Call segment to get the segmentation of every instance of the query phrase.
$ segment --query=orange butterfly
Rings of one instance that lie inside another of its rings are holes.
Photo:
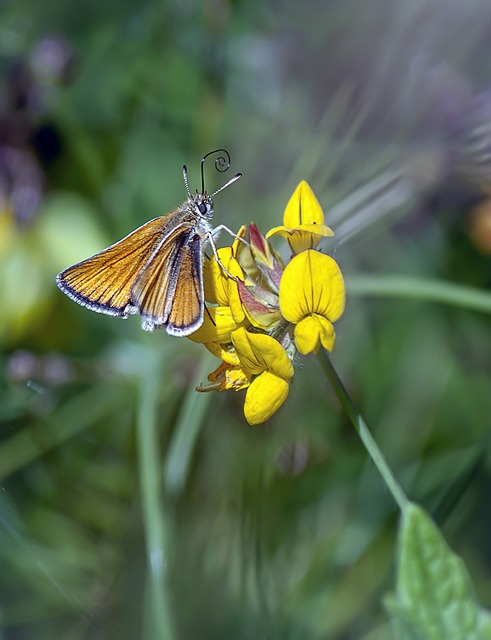
[[[169,335],[186,336],[197,330],[203,322],[204,312],[203,269],[205,243],[210,242],[215,253],[214,238],[223,225],[213,230],[210,224],[213,213],[213,197],[241,177],[239,172],[214,193],[208,195],[204,188],[204,162],[207,157],[216,153],[225,152],[227,159],[220,155],[214,162],[218,171],[226,171],[230,165],[230,156],[226,150],[218,149],[205,155],[201,161],[202,192],[191,195],[188,184],[187,167],[182,168],[188,198],[182,205],[167,215],[153,219],[137,229],[118,242],[93,256],[62,271],[56,278],[57,286],[74,301],[96,312],[126,318],[131,314],[139,313],[142,319],[142,329],[149,331],[164,327]]]

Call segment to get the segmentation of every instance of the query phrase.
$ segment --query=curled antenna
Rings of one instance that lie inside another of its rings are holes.
[[[226,149],[221,148],[212,151],[206,154],[201,160],[201,177],[202,189],[201,193],[204,194],[205,192],[204,167],[204,163],[207,157],[214,154],[223,152],[225,155],[218,156],[215,160],[215,167],[217,171],[222,172],[227,171],[230,166],[231,162],[230,155]]]

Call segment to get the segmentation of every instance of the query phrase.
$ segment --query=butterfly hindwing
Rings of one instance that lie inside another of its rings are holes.
[[[203,289],[201,237],[193,224],[182,223],[172,235],[172,242],[165,242],[148,261],[136,279],[131,292],[132,303],[138,310],[142,317],[142,326],[146,329],[152,329],[157,326],[165,326],[169,334],[176,335],[188,335],[201,324],[203,316]]]
[[[203,257],[202,240],[200,236],[195,234],[190,241],[181,251],[181,263],[174,295],[167,325],[167,332],[173,335],[188,335],[197,329],[203,323],[204,305],[203,274]]]

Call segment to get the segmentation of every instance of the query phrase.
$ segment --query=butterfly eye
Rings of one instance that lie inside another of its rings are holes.
[[[202,214],[206,213],[207,209],[206,205],[204,203],[200,203],[198,206],[198,209],[201,214]]]

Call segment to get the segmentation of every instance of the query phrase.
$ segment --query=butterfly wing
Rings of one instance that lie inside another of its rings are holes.
[[[130,313],[135,311],[131,302],[131,288],[136,278],[156,249],[166,239],[168,226],[166,220],[167,216],[162,216],[148,222],[115,244],[95,255],[62,271],[56,278],[57,285],[69,297],[80,304],[96,312],[125,317]]]
[[[203,258],[203,241],[199,235],[195,234],[187,245],[183,249],[181,253],[181,259],[180,272],[178,278],[166,329],[169,334],[179,336],[188,335],[198,329],[203,322],[204,312]]]
[[[202,263],[203,257],[203,244],[201,235],[193,224],[181,224],[172,237],[173,252],[166,253],[163,246],[157,250],[147,263],[136,279],[131,291],[132,304],[138,309],[142,317],[142,327],[150,331],[157,326],[164,326],[170,335],[185,336],[195,331],[203,322],[204,302]]]

